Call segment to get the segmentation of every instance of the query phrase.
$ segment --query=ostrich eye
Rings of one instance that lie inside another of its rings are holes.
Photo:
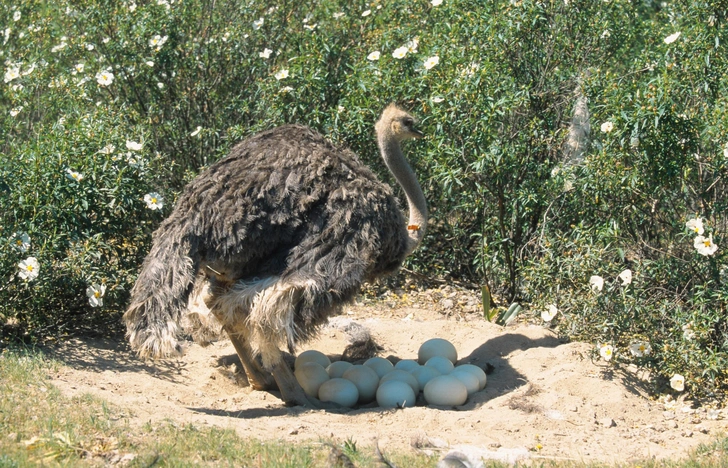
[[[410,127],[412,127],[414,124],[414,122],[412,118],[405,118],[404,121],[405,126]]]

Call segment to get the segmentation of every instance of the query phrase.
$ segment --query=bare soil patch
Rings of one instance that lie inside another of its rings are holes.
[[[50,378],[67,395],[91,393],[129,410],[131,425],[170,420],[180,423],[231,428],[243,437],[298,442],[323,439],[352,440],[360,447],[372,447],[376,441],[383,450],[433,450],[445,453],[454,448],[496,458],[567,459],[582,461],[621,462],[649,458],[679,458],[701,443],[710,441],[726,430],[726,421],[704,408],[691,408],[688,402],[666,402],[649,398],[636,375],[618,373],[589,358],[590,343],[561,343],[552,332],[538,325],[521,324],[507,329],[485,321],[469,307],[468,301],[437,296],[432,308],[401,307],[389,308],[395,303],[359,304],[346,309],[346,316],[369,328],[377,342],[385,349],[379,355],[415,359],[421,342],[437,336],[448,339],[458,348],[460,362],[492,367],[486,389],[471,396],[465,406],[454,408],[418,406],[401,410],[386,410],[376,407],[329,411],[284,406],[274,392],[252,391],[237,371],[238,361],[231,343],[222,341],[205,348],[192,344],[183,359],[148,362],[138,360],[122,340],[76,339],[47,349],[50,354],[66,364]],[[309,343],[304,349],[317,349],[336,359],[349,344],[346,335],[334,328],[325,328],[317,341]]]

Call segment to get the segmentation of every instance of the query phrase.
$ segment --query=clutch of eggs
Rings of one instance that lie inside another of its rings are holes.
[[[376,401],[382,408],[400,408],[414,406],[417,396],[421,391],[427,404],[442,406],[459,406],[464,404],[469,396],[485,388],[487,381],[486,373],[480,367],[470,364],[457,365],[457,350],[453,344],[443,338],[432,338],[419,347],[417,359],[403,359],[393,365],[391,361],[380,357],[371,358],[361,365],[356,365],[343,361],[331,362],[327,356],[316,350],[303,351],[296,359],[294,375],[307,395],[318,398],[322,401],[333,402],[345,407],[352,407],[358,404],[366,404]]]
[[[344,361],[332,361],[322,352],[314,350],[304,351],[296,357],[294,375],[306,394],[322,401],[333,402],[347,408],[376,401],[381,408],[401,408],[414,406],[420,391],[428,405],[447,406],[459,406],[465,404],[469,396],[485,388],[487,378],[483,369],[472,364],[457,365],[457,351],[452,343],[442,338],[434,338],[423,343],[417,354],[417,359],[403,359],[394,364],[383,357],[374,357],[361,364],[354,364]]]

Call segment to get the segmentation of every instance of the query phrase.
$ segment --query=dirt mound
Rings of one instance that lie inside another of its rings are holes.
[[[547,329],[532,324],[505,328],[486,322],[474,313],[442,313],[451,307],[433,309],[409,308],[393,309],[360,305],[349,308],[344,315],[367,327],[384,350],[379,355],[415,359],[421,342],[437,336],[450,340],[458,349],[460,362],[492,368],[485,390],[471,396],[464,406],[455,408],[415,407],[397,411],[372,407],[335,411],[316,411],[284,406],[274,393],[252,391],[236,372],[238,363],[233,347],[226,340],[204,348],[192,344],[182,359],[159,362],[141,362],[134,357],[125,343],[109,340],[75,340],[48,350],[66,365],[52,376],[54,383],[68,396],[90,392],[129,409],[132,425],[169,419],[179,422],[233,428],[243,437],[299,441],[333,437],[338,440],[352,439],[360,446],[372,446],[376,440],[382,449],[448,451],[455,448],[477,458],[482,456],[507,460],[522,458],[560,458],[589,461],[622,462],[634,459],[680,457],[700,443],[710,441],[727,427],[719,412],[691,408],[686,402],[660,402],[647,398],[636,376],[617,373],[589,359],[590,344],[561,342]],[[317,349],[331,356],[340,356],[348,343],[347,336],[335,328],[325,328],[317,341],[308,344],[304,349]]]

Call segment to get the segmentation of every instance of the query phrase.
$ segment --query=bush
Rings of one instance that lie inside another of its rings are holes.
[[[26,0],[0,7],[4,83],[0,87],[0,181],[1,253],[0,315],[36,329],[94,311],[118,318],[155,226],[169,211],[184,184],[249,134],[287,122],[305,123],[354,150],[386,180],[392,181],[380,162],[371,127],[384,105],[396,100],[420,116],[427,138],[407,147],[431,205],[431,227],[424,244],[408,261],[407,267],[426,274],[487,285],[503,306],[517,300],[537,312],[554,303],[561,312],[552,323],[563,335],[614,346],[615,360],[647,366],[663,377],[684,374],[690,390],[703,394],[725,388],[726,278],[724,250],[728,112],[726,103],[725,12],[720,2],[535,1],[345,2],[329,0],[310,5],[292,2],[184,1],[63,1]],[[685,222],[698,216],[719,250],[708,257],[697,253]],[[38,259],[38,277],[23,280],[18,265],[29,257]],[[651,354],[637,358],[628,349],[636,341],[650,343]],[[589,287],[590,276],[603,276],[606,286],[597,294]],[[629,268],[632,283],[623,287],[616,275]],[[144,198],[161,193],[161,208]]]

